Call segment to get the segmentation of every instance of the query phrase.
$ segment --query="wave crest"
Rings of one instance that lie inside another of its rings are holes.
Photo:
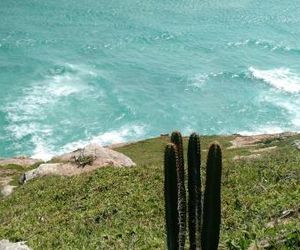
[[[261,80],[275,88],[286,92],[293,93],[299,93],[300,91],[300,76],[297,74],[292,72],[290,69],[286,68],[277,68],[270,70],[260,70],[250,66],[249,70],[252,76],[253,77],[259,80]]]

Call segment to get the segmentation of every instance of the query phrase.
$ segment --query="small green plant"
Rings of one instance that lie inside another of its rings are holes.
[[[200,136],[194,133],[189,137],[188,150],[188,220],[190,249],[214,250],[218,249],[221,218],[221,184],[222,162],[222,154],[220,146],[215,142],[210,146],[207,158],[206,171],[206,177],[203,207],[202,206],[201,181],[200,168],[201,164]],[[182,137],[179,132],[173,132],[171,136],[171,144],[166,145],[165,154],[165,199],[166,219],[167,243],[168,249],[185,249],[186,221],[186,198],[183,149]]]
[[[91,155],[86,155],[85,156],[84,151],[83,149],[80,153],[80,155],[78,157],[74,156],[74,160],[75,164],[79,167],[83,167],[82,168],[86,166],[87,165],[92,165],[95,159],[95,156]]]

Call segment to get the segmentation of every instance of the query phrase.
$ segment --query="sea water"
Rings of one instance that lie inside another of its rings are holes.
[[[92,142],[103,145],[151,137],[177,129],[186,134],[196,130],[199,134],[266,133],[300,130],[300,0],[280,0],[165,0],[161,1],[147,0],[84,0],[62,0],[40,1],[0,0],[0,156],[30,155],[37,158],[49,159],[53,155],[68,151]]]

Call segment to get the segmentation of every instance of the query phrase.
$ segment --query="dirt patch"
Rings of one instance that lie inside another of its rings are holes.
[[[0,188],[8,184],[12,181],[12,177],[11,176],[15,173],[17,172],[15,170],[7,169],[1,169],[0,167]]]
[[[16,172],[14,170],[6,169],[0,169],[0,191],[3,196],[7,196],[11,194],[12,193],[15,186],[13,186],[9,185],[9,184],[13,179],[11,175]]]
[[[273,147],[260,148],[260,149],[251,150],[252,153],[256,153],[269,152],[277,148],[277,146],[273,146]]]
[[[245,136],[237,135],[237,137],[233,140],[231,141],[232,145],[233,146],[228,147],[228,149],[240,148],[244,147],[248,147],[255,146],[260,143],[266,143],[269,141],[278,140],[282,140],[295,135],[298,133],[289,132],[285,132],[287,133],[269,134],[265,134],[249,136]]]
[[[268,228],[272,228],[279,224],[285,224],[289,223],[292,219],[299,219],[300,221],[300,207],[299,207],[295,209],[291,209],[283,211],[281,215],[280,216],[275,218],[266,224],[267,229]]]
[[[268,228],[273,228],[277,225],[283,224],[287,224],[293,220],[299,220],[300,218],[300,207],[299,207],[295,209],[291,209],[283,211],[282,214],[272,220],[265,225]],[[248,249],[249,250],[255,250],[268,249],[272,246],[269,239],[264,239],[256,243],[251,244]],[[273,246],[275,240],[275,245],[283,243],[287,241],[288,237],[286,235],[282,235],[273,240]]]
[[[260,149],[251,150],[249,151],[253,154],[247,155],[237,155],[233,157],[234,162],[235,161],[242,160],[254,160],[258,159],[262,157],[262,154],[260,153],[264,153],[269,152],[277,148],[277,146],[273,146],[275,147],[260,148]]]
[[[118,143],[112,144],[108,146],[104,146],[106,147],[104,148],[115,149],[126,146],[130,145],[136,142],[129,142],[127,143]]]
[[[233,158],[234,161],[243,160],[253,160],[261,158],[261,154],[250,154],[252,155],[242,156],[238,155],[234,157]]]
[[[4,177],[0,177],[0,187],[2,187],[8,184],[12,181],[12,177],[8,176],[2,176]]]
[[[42,160],[34,159],[28,157],[22,156],[21,157],[17,157],[5,159],[0,159],[0,166],[12,164],[22,166],[31,166],[37,163],[42,162],[43,162]]]

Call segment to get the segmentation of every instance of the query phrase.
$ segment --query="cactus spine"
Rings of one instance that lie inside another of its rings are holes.
[[[178,216],[179,216],[178,220],[179,226],[178,245],[179,249],[184,249],[185,245],[186,229],[186,198],[185,181],[184,164],[183,147],[183,143],[181,133],[176,131],[172,133],[171,138],[171,142],[176,145],[177,150],[178,154],[179,163],[176,169],[177,171],[177,178],[178,200]]]
[[[220,146],[216,143],[213,143],[209,149],[207,160],[206,173],[206,186],[204,195],[203,216],[203,220],[201,240],[202,250],[217,250],[219,241],[219,235],[221,219],[221,183],[222,161],[222,154]]]
[[[167,234],[167,243],[168,249],[178,249],[178,236],[179,232],[178,211],[177,209],[178,205],[178,200],[177,177],[177,169],[179,165],[179,161],[177,149],[175,145],[170,143],[166,146],[165,151],[164,165],[165,185],[164,191],[165,199],[166,226]]]
[[[180,132],[176,131],[174,131],[171,135],[171,143],[175,144],[177,148],[179,160],[179,162],[182,168],[184,166],[184,162],[183,145],[182,136]]]
[[[200,171],[201,159],[200,138],[198,134],[194,133],[189,137],[188,150],[188,187],[189,199],[188,203],[189,223],[189,233],[190,249],[192,250],[200,248],[201,242],[200,243],[201,237],[200,233],[201,227],[201,212],[202,208],[201,203],[201,182]]]

